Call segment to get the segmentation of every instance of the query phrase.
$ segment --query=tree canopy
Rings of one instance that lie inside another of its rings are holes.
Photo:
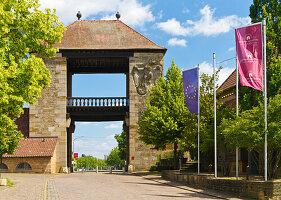
[[[109,166],[113,166],[116,167],[120,166],[124,166],[124,160],[121,159],[119,155],[119,151],[118,147],[114,147],[110,152],[106,160],[106,164]]]
[[[37,98],[41,94],[41,90],[50,84],[50,72],[45,66],[42,58],[52,58],[59,49],[53,47],[55,43],[60,41],[64,29],[63,24],[58,21],[58,17],[49,8],[44,11],[39,10],[38,0],[2,0],[0,3],[0,76],[0,155],[7,153],[12,153],[17,146],[18,142],[22,136],[20,132],[16,131],[17,127],[14,122],[15,118],[19,117],[23,110],[24,103],[29,104],[35,103]],[[38,56],[31,54],[35,52]]]
[[[264,138],[265,134],[264,125],[265,127],[264,118],[264,105],[261,103],[260,105],[249,110],[242,112],[235,120],[231,119],[231,120],[224,119],[222,125],[222,134],[224,135],[226,143],[231,147],[235,147],[246,148],[250,151],[254,150],[259,153],[261,159],[263,158],[264,152]],[[268,128],[267,132],[268,136],[268,145],[269,173],[272,178],[275,175],[281,158],[281,100],[281,94],[279,94],[274,97],[270,99],[268,106]],[[261,171],[264,169],[261,167]],[[259,165],[256,166],[259,167]]]
[[[167,71],[165,78],[161,77],[157,80],[157,84],[153,86],[146,101],[147,109],[142,112],[139,123],[139,129],[140,139],[147,144],[153,145],[155,149],[165,149],[167,144],[174,144],[174,159],[177,155],[177,145],[183,137],[184,130],[186,126],[188,117],[189,113],[190,114],[185,104],[183,85],[182,81],[181,70],[175,64],[173,60],[171,65]]]
[[[105,160],[96,158],[97,157],[90,156],[86,156],[84,157],[76,158],[75,160],[76,164],[76,168],[77,168],[81,169],[82,167],[87,168],[91,170],[96,168],[96,166],[101,167],[105,167]]]
[[[119,155],[120,159],[125,161],[126,159],[127,141],[126,143],[126,132],[124,131],[123,130],[121,134],[115,134],[114,138],[116,139],[118,145]]]

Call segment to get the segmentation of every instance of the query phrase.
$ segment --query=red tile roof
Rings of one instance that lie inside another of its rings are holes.
[[[166,51],[167,49],[158,45],[147,38],[121,21],[117,20],[80,20],[74,22],[66,27],[67,30],[63,33],[62,42],[55,45],[60,49],[81,49],[106,50],[111,49],[118,50],[141,49],[139,50],[152,49],[161,50]]]
[[[231,74],[222,84],[218,89],[217,91],[222,91],[230,88],[236,86],[236,68]]]
[[[56,146],[57,138],[57,137],[44,137],[37,138],[39,137],[34,138],[30,137],[31,138],[27,138],[19,142],[19,147],[15,152],[13,155],[8,154],[4,154],[3,156],[4,158],[13,157],[52,157]]]

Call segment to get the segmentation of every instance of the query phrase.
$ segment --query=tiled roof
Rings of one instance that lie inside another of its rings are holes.
[[[67,30],[63,33],[63,36],[61,40],[61,43],[57,43],[56,46],[60,49],[73,49],[82,49],[103,50],[107,50],[111,49],[118,50],[138,49],[143,50],[150,49],[161,50],[166,51],[166,48],[160,46],[150,40],[144,36],[121,21],[117,20],[80,20],[74,22],[66,27]]]
[[[217,91],[222,91],[230,88],[236,86],[236,68],[231,74],[222,84],[218,89]]]
[[[56,146],[57,138],[57,137],[44,137],[37,138],[39,137],[34,138],[30,137],[20,141],[19,143],[19,147],[15,152],[13,155],[8,154],[4,154],[3,156],[4,158],[13,157],[52,157]]]

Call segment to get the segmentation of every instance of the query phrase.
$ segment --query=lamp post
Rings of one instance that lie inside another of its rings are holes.
[[[78,139],[83,138],[85,136],[80,136],[73,139],[73,149],[72,154],[74,160],[74,141]],[[74,170],[74,169],[73,168],[73,170]]]

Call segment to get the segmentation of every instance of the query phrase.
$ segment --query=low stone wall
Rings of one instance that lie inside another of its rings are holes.
[[[186,174],[182,174],[177,170],[163,170],[162,173],[162,177],[169,180],[183,183],[189,185],[197,186],[198,187],[212,189],[230,193],[237,195],[242,196],[258,199],[281,199],[281,181],[266,181],[268,182],[263,181],[241,180],[234,180],[219,178],[214,178],[213,175],[204,175]]]

